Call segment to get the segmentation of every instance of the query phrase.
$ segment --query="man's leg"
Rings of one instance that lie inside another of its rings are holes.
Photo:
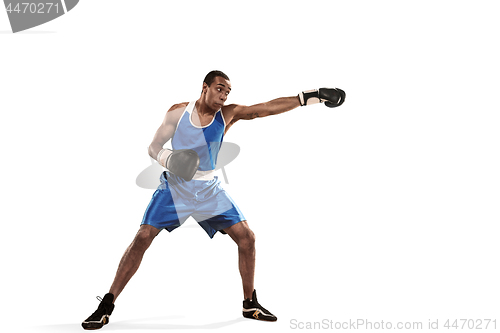
[[[234,240],[238,247],[239,263],[239,269],[242,280],[244,297],[246,299],[251,299],[254,288],[255,260],[255,235],[249,227],[247,221],[242,221],[223,230]]]
[[[103,297],[99,306],[95,312],[82,323],[82,328],[91,330],[99,329],[109,322],[109,318],[113,311],[114,307],[114,302],[125,286],[137,270],[142,260],[144,254],[160,230],[150,225],[142,225],[140,228],[133,241],[125,252],[119,264],[115,278],[108,294]]]
[[[151,244],[154,238],[156,237],[160,230],[150,225],[141,225],[139,230],[134,239],[123,255],[120,262],[112,285],[108,293],[114,294],[114,299],[115,301],[126,285],[138,269],[142,260],[144,254]]]
[[[243,316],[247,318],[268,321],[276,321],[277,317],[275,316],[261,305],[259,304],[254,286],[255,260],[255,235],[250,229],[246,221],[242,221],[223,230],[235,241],[238,246],[239,262],[239,268],[242,280],[244,296],[243,307]]]

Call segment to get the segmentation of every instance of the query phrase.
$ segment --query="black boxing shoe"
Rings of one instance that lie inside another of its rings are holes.
[[[105,325],[109,323],[109,317],[113,311],[114,307],[113,301],[114,299],[114,294],[108,293],[103,298],[97,297],[97,299],[101,301],[96,311],[92,315],[82,322],[82,327],[87,330],[101,329]]]
[[[256,291],[254,290],[252,294],[252,299],[245,299],[243,302],[243,316],[246,318],[267,321],[276,321],[277,317],[275,316],[266,309],[259,304],[257,300]]]

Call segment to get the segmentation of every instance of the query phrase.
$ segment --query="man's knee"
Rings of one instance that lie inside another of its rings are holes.
[[[255,235],[248,225],[247,221],[243,221],[235,224],[228,228],[223,230],[235,241],[239,248],[254,248],[255,244]]]
[[[159,232],[160,231],[156,228],[148,225],[142,225],[139,230],[135,237],[132,246],[138,249],[147,249],[152,242],[153,240]]]
[[[251,250],[255,248],[255,245],[256,237],[253,231],[246,225],[245,229],[238,245],[240,247]]]
[[[253,246],[255,245],[256,237],[253,231],[249,229],[249,232],[247,237],[247,241]]]

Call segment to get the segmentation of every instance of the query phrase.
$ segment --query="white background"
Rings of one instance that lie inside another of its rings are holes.
[[[293,331],[290,322],[365,320],[376,322],[422,321],[425,329],[430,318],[444,324],[446,319],[496,319],[500,327],[498,252],[500,141],[498,15],[495,1],[188,1],[83,1],[65,16],[22,33],[12,34],[6,12],[0,13],[1,207],[2,236],[1,263],[2,330],[80,332],[80,322],[93,312],[112,281],[119,259],[135,234],[153,191],[137,187],[135,177],[150,164],[147,147],[171,104],[197,99],[206,73],[216,68],[229,74],[233,89],[228,102],[249,105],[323,86],[344,88],[348,96],[344,105],[333,110],[321,105],[299,108],[283,115],[236,123],[224,138],[242,147],[239,157],[225,168],[230,182],[225,186],[245,214],[257,237],[256,287],[260,302],[280,318],[275,324],[244,320],[241,316],[242,289],[237,266],[237,248],[230,238],[219,234],[212,240],[192,221],[171,234],[161,233],[146,254],[141,267],[119,298],[106,331],[184,330],[189,329],[252,332],[256,330]]]

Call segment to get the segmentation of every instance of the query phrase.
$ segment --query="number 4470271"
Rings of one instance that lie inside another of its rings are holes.
[[[12,3],[9,3],[6,8],[7,12],[9,13],[28,14],[28,13],[35,14],[41,14],[50,13],[52,9],[52,11],[59,13],[59,3],[18,3],[13,6],[12,7]]]

